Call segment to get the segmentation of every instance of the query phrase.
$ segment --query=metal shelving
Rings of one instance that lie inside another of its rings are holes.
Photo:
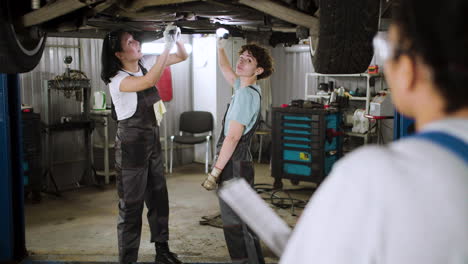
[[[317,85],[319,82],[319,78],[366,78],[366,97],[350,97],[349,100],[354,101],[361,101],[365,102],[365,113],[369,114],[370,103],[372,99],[371,88],[373,86],[375,90],[375,83],[371,84],[372,80],[376,78],[380,78],[380,88],[383,89],[384,85],[383,86],[384,79],[382,74],[370,74],[366,73],[350,74],[332,74],[310,73],[305,73],[305,100],[312,99],[323,98],[327,99],[331,96],[327,95],[319,95],[309,94],[309,77],[313,77],[317,78]],[[351,132],[346,132],[347,135],[355,137],[359,137],[364,138],[364,144],[367,144],[370,135],[370,131],[367,132],[368,133],[363,134]],[[371,129],[369,125],[369,131]]]
[[[321,95],[313,95],[309,94],[309,77],[323,77],[327,78],[331,77],[331,78],[335,77],[354,78],[366,78],[366,97],[351,97],[350,100],[365,101],[366,103],[365,110],[366,108],[366,114],[370,113],[369,112],[369,108],[371,97],[371,87],[376,85],[371,85],[371,79],[376,78],[380,78],[380,86],[383,87],[383,74],[370,74],[366,73],[352,74],[330,74],[310,73],[306,73],[305,80],[305,100],[313,98],[325,97]]]
[[[91,119],[95,120],[96,128],[93,134],[94,137],[100,136],[100,142],[97,141],[97,138],[93,138],[93,147],[96,148],[103,149],[103,170],[97,170],[96,173],[99,176],[104,176],[104,184],[109,184],[110,180],[110,176],[116,175],[116,171],[109,166],[115,162],[110,159],[109,150],[114,151],[114,147],[113,138],[109,137],[109,124],[111,112],[110,110],[91,110]]]

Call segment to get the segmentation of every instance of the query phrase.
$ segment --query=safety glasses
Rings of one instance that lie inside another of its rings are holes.
[[[386,61],[394,56],[394,50],[392,46],[392,45],[388,39],[388,34],[385,32],[379,32],[373,39],[373,45],[375,57],[377,61],[386,62]]]
[[[408,50],[402,48],[391,43],[388,37],[388,33],[386,32],[379,32],[373,39],[373,45],[375,57],[377,61],[385,62],[389,60],[390,59],[395,59],[402,55],[403,54],[408,52]]]

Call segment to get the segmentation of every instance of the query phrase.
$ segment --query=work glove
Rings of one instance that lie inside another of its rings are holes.
[[[219,177],[222,171],[222,170],[219,169],[215,167],[214,166],[211,172],[207,174],[207,178],[206,179],[202,184],[203,187],[207,190],[213,190],[217,188],[218,184]]]
[[[218,38],[217,43],[217,45],[218,49],[225,48],[227,41],[227,39],[223,38]]]
[[[165,43],[165,49],[169,49],[170,51],[174,45],[176,40],[177,30],[177,26],[171,24],[167,26],[166,27],[163,34],[163,35]]]
[[[174,38],[176,43],[177,42],[180,40],[181,34],[181,29],[178,27],[176,27],[176,32]]]

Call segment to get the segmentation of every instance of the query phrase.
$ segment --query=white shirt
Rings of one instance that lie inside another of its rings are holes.
[[[137,92],[120,92],[120,85],[123,79],[129,76],[129,73],[135,76],[143,76],[143,72],[140,68],[138,72],[127,72],[120,70],[114,77],[110,78],[109,88],[110,92],[117,116],[118,120],[123,120],[132,117],[136,111],[137,107]],[[156,63],[157,57],[156,55],[145,55],[141,60],[143,66],[149,71],[154,64]]]
[[[395,264],[468,264],[468,166],[463,160],[446,148],[424,139],[407,138],[395,142],[386,147],[378,146],[364,147],[345,157],[336,164],[331,173],[316,192],[304,211],[295,228],[279,264],[322,263],[337,264],[341,263],[378,264],[382,263]],[[468,142],[468,119],[447,119],[427,125],[423,131],[433,130],[446,132]]]

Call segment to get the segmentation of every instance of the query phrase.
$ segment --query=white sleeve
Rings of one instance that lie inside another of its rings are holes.
[[[158,55],[144,55],[141,60],[142,63],[145,68],[149,71],[153,66],[156,62],[158,57]]]
[[[121,92],[120,89],[120,85],[123,79],[129,76],[129,75],[120,71],[119,71],[116,76],[113,77],[108,85],[109,85],[109,89],[111,96],[112,102],[114,105],[118,120],[120,120],[128,116],[128,112],[130,107],[132,109],[136,107],[134,107],[135,102],[130,102],[123,98],[128,98],[129,93]],[[131,104],[131,106],[128,105]]]
[[[367,264],[372,262],[377,244],[381,212],[379,202],[376,198],[379,191],[378,180],[371,177],[377,173],[370,168],[363,165],[373,160],[376,154],[383,152],[377,149],[373,150],[367,148],[362,151],[357,151],[336,163],[331,173],[315,193],[305,209],[297,224],[281,258],[280,264],[291,264],[312,263],[317,264],[354,263]]]
[[[119,71],[115,76],[110,79],[111,81],[109,84],[109,89],[114,100],[114,95],[118,95],[116,94],[120,92],[120,85],[122,81],[124,78],[130,76],[127,74],[125,74]]]

